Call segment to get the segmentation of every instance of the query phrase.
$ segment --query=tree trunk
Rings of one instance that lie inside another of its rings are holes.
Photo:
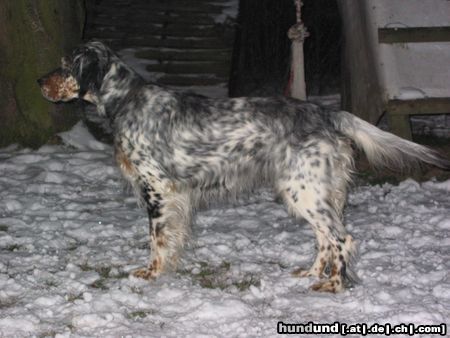
[[[62,117],[61,113],[71,109],[51,104],[42,98],[39,88],[36,83],[37,78],[59,66],[61,56],[81,41],[84,19],[84,13],[83,0],[62,1],[58,0],[5,0],[0,3],[0,140],[0,147],[15,142],[28,146],[36,147],[44,143],[55,132],[61,130],[73,121],[73,112]]]

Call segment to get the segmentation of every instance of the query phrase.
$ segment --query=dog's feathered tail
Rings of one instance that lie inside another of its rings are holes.
[[[407,170],[423,162],[448,170],[450,170],[450,161],[441,156],[438,152],[429,148],[401,138],[393,134],[381,130],[369,123],[355,116],[348,112],[340,111],[331,117],[336,129],[353,140],[359,148],[364,151],[370,163],[375,167],[380,168],[384,167],[395,170]]]

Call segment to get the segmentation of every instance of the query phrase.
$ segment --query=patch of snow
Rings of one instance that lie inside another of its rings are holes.
[[[398,94],[394,96],[394,98],[402,100],[410,100],[426,98],[428,96],[427,95],[424,91],[419,88],[409,87],[403,87],[399,89],[399,93]]]
[[[383,27],[388,28],[406,28],[409,26],[401,22],[390,22],[388,23]]]
[[[270,192],[264,189],[232,205],[218,205],[199,213],[190,244],[184,252],[178,269],[150,282],[129,277],[129,272],[147,263],[148,255],[147,213],[137,207],[136,200],[124,186],[119,171],[114,165],[112,148],[93,139],[81,123],[64,134],[64,142],[72,146],[47,146],[35,151],[14,147],[0,148],[0,337],[54,336],[59,337],[180,337],[276,336],[277,321],[296,323],[332,323],[336,321],[348,323],[389,323],[438,324],[447,322],[450,317],[450,262],[448,255],[450,240],[450,181],[418,183],[410,179],[397,185],[353,186],[345,216],[349,229],[360,245],[356,270],[362,282],[337,295],[319,293],[309,290],[314,278],[299,279],[291,276],[292,269],[311,264],[315,254],[315,239],[312,231],[303,220],[293,220]]]
[[[223,12],[219,14],[214,16],[214,21],[217,23],[223,24],[227,22],[227,20],[231,20],[230,19],[234,20],[237,18],[239,9],[239,0],[229,0],[226,2],[222,2],[216,3],[223,6],[224,6]],[[214,4],[214,2],[211,3]]]
[[[146,50],[149,48],[127,48],[119,51],[118,50],[118,54],[122,60],[141,76],[146,82],[155,82],[158,77],[157,73],[147,71],[146,66],[155,63],[154,60],[144,59],[136,57],[136,53],[141,50]],[[158,75],[161,76],[162,74]]]
[[[122,60],[137,72],[146,82],[153,83],[157,81],[160,77],[164,76],[164,73],[158,72],[149,72],[145,67],[150,64],[155,64],[155,61],[136,57],[136,52],[150,50],[153,48],[128,48],[119,51],[118,53]],[[216,98],[228,96],[228,83],[220,83],[216,85],[194,86],[184,87],[186,86],[171,86],[169,87],[175,90],[193,92],[195,93]],[[162,51],[166,50],[171,51],[179,51],[183,52],[187,51],[183,49],[165,48],[159,48],[158,51]],[[186,75],[202,77],[206,75],[192,74],[184,74]]]
[[[59,133],[59,135],[66,144],[74,147],[80,150],[98,150],[96,151],[107,150],[108,146],[96,140],[88,131],[82,121],[80,121],[73,127],[71,131]]]

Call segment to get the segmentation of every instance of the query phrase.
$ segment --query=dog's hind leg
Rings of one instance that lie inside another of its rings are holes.
[[[291,165],[280,175],[277,181],[277,188],[293,216],[305,218],[314,230],[318,244],[318,253],[314,263],[309,270],[297,270],[293,273],[298,276],[313,276],[322,277],[328,267],[329,273],[328,278],[322,280],[312,286],[312,290],[334,292],[342,291],[344,281],[352,273],[349,269],[349,263],[355,249],[352,238],[346,231],[340,216],[343,203],[336,203],[334,189],[332,182],[333,178],[330,173],[333,173],[334,166],[333,157],[336,153],[335,145],[322,141],[310,148],[301,150],[291,155],[297,157],[290,160]]]
[[[291,275],[298,277],[307,277],[312,276],[321,278],[325,276],[323,273],[328,264],[331,259],[331,248],[328,243],[328,242],[322,233],[318,231],[315,231],[317,243],[317,249],[318,251],[315,260],[313,264],[309,269],[299,268],[293,271]]]
[[[150,185],[147,180],[141,187],[142,193],[142,197],[146,205],[149,218],[150,252],[150,256],[148,266],[134,271],[133,275],[138,278],[151,279],[155,278],[168,268],[175,268],[178,260],[178,255],[184,244],[189,232],[191,216],[191,210],[190,197],[188,193],[177,192],[171,183],[163,184],[162,183]]]

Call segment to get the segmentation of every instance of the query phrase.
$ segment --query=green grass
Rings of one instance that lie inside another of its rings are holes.
[[[200,268],[199,272],[194,273],[189,270],[185,270],[179,271],[180,274],[187,275],[196,283],[200,285],[201,287],[209,289],[215,289],[226,290],[232,287],[236,287],[240,291],[246,291],[252,286],[260,286],[260,279],[256,276],[252,274],[243,275],[239,280],[232,280],[229,272],[231,267],[229,262],[224,261],[218,266],[212,266],[205,262],[199,262]]]
[[[20,247],[20,246],[16,244],[12,244],[12,245],[5,247],[5,249],[3,250],[8,251],[12,251],[10,252],[18,251]]]
[[[134,311],[126,314],[127,319],[136,320],[134,321],[145,318],[149,315],[152,315],[156,313],[156,311],[154,310],[142,310],[138,311]]]
[[[113,267],[104,265],[96,266],[92,266],[86,262],[77,266],[84,272],[90,271],[94,271],[99,274],[100,278],[90,285],[93,289],[94,288],[105,290],[109,289],[107,285],[108,280],[113,279],[121,279],[129,277],[127,272],[121,272],[117,275],[111,276],[111,271]]]
[[[104,279],[109,278],[109,275],[111,271],[111,267],[107,266],[99,266],[101,267],[96,267],[94,270]]]
[[[234,286],[240,291],[242,292],[248,290],[251,286],[260,287],[261,285],[261,281],[256,276],[252,275],[249,275],[241,281],[233,281],[232,284]]]
[[[105,278],[101,278],[90,284],[90,287],[103,290],[107,290],[110,288],[106,285],[107,281]]]
[[[19,300],[14,297],[9,297],[7,298],[0,298],[0,309],[3,309],[8,308],[15,305],[17,302]]]
[[[83,299],[83,297],[82,293],[78,294],[73,294],[71,293],[66,296],[66,300],[69,302],[74,302],[75,300],[79,300]]]
[[[55,337],[57,333],[56,331],[51,330],[49,331],[45,331],[40,333],[37,337],[40,338]]]
[[[47,287],[49,288],[53,287],[57,287],[59,285],[57,281],[51,280],[47,280],[44,282]]]

